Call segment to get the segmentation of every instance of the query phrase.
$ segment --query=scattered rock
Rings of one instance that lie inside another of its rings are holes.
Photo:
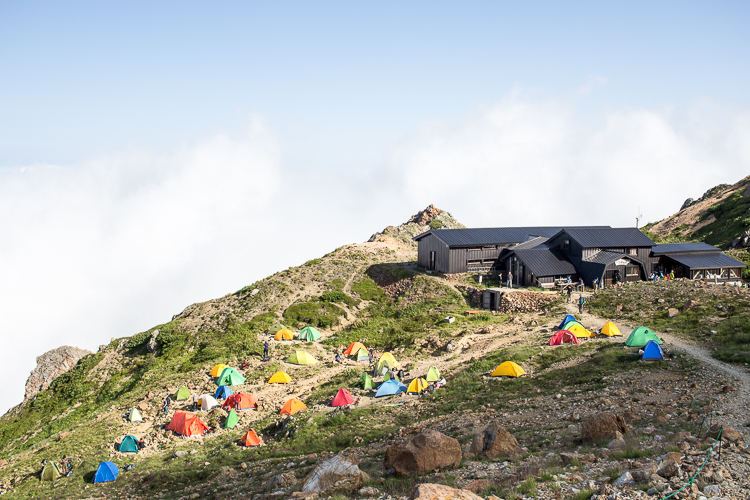
[[[479,493],[483,492],[493,484],[489,480],[485,479],[478,479],[472,481],[466,485],[464,489],[470,491],[474,493]]]
[[[479,496],[467,490],[454,489],[448,486],[437,484],[426,483],[417,485],[416,486],[409,500],[439,500],[443,499],[460,500],[484,500]]]
[[[272,490],[284,488],[287,488],[294,485],[297,481],[295,474],[292,472],[288,472],[279,474],[271,478],[266,485],[266,489]]]
[[[364,472],[359,469],[357,460],[351,457],[338,454],[317,465],[314,469],[304,480],[302,488],[302,492],[315,492],[322,494],[337,489],[346,489],[350,490],[360,488],[365,481],[369,480],[369,476]]]
[[[712,425],[706,436],[714,439],[718,438],[721,429],[721,434],[722,440],[733,442],[741,442],[745,440],[744,436],[738,431],[732,427],[716,423],[716,424]]]
[[[615,438],[618,431],[622,434],[627,433],[627,427],[623,417],[612,413],[604,412],[589,418],[582,424],[581,431],[583,442],[593,442],[605,439],[611,439]]]
[[[174,452],[174,456],[178,458],[180,458],[184,457],[188,455],[188,452],[184,450],[179,450]]]
[[[669,318],[673,318],[677,316],[679,314],[679,310],[675,308],[669,308],[668,311],[668,316]]]
[[[717,485],[709,485],[704,487],[703,492],[711,497],[720,497],[721,495],[721,488]]]
[[[666,478],[670,478],[679,475],[680,471],[678,465],[674,461],[670,460],[666,460],[658,470],[656,475]]]
[[[635,482],[633,477],[630,472],[624,472],[618,479],[614,481],[613,485],[619,487],[623,486],[627,484],[632,484]]]
[[[499,457],[511,457],[521,452],[521,450],[515,437],[502,427],[495,422],[491,422],[484,431],[476,435],[469,450],[469,452],[479,456],[485,456],[492,459]]]
[[[435,430],[426,429],[410,440],[398,453],[392,463],[392,467],[397,475],[403,477],[421,475],[440,469],[459,466],[462,458],[462,451],[458,441]],[[396,450],[386,453],[386,459],[396,453]],[[384,466],[388,464],[384,460]]]
[[[610,450],[617,450],[624,449],[627,445],[622,435],[619,431],[616,431],[615,439],[614,439],[608,443],[607,448]]]
[[[364,487],[359,490],[358,493],[360,496],[369,497],[376,497],[380,495],[380,491],[377,489],[373,487]]]

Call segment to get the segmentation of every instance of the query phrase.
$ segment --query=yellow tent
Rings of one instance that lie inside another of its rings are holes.
[[[224,369],[228,368],[228,366],[224,364],[218,364],[212,368],[209,374],[210,376],[215,377],[219,377],[223,371]]]
[[[284,340],[293,340],[294,336],[292,332],[285,328],[280,330],[274,335],[275,340],[279,341]]]
[[[278,371],[269,378],[267,382],[270,383],[290,383],[292,380],[290,376],[284,372]]]
[[[382,371],[383,367],[392,368],[399,366],[398,362],[396,360],[391,353],[384,353],[379,360],[377,366],[378,371]]]
[[[429,384],[422,378],[415,378],[408,387],[407,392],[409,394],[418,394],[427,389]]]
[[[507,361],[500,364],[491,374],[492,377],[503,376],[518,377],[527,373],[517,364],[511,361]]]
[[[307,353],[303,351],[297,351],[290,356],[290,357],[286,359],[286,362],[289,363],[301,365],[310,365],[314,364],[318,362],[314,357]]]
[[[578,338],[587,337],[593,337],[594,335],[582,326],[578,324],[574,324],[566,328]]]
[[[611,322],[607,322],[602,328],[600,333],[607,336],[622,336],[622,334],[618,328],[615,324]]]

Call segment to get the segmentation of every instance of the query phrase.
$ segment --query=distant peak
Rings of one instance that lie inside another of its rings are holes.
[[[423,210],[412,216],[406,224],[413,223],[421,226],[425,226],[427,225],[440,215],[444,211],[431,204]]]

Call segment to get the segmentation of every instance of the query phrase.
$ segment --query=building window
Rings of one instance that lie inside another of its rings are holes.
[[[733,269],[733,268],[728,270],[729,274],[729,277],[733,278],[737,278],[739,276],[738,273],[737,269]]]
[[[637,256],[637,248],[630,248],[629,251],[629,255],[636,256]]]
[[[639,272],[637,267],[635,266],[627,266],[626,269],[626,275],[629,276],[639,276]]]
[[[568,239],[563,239],[561,244],[561,248],[564,250],[568,250],[570,247],[570,240]]]

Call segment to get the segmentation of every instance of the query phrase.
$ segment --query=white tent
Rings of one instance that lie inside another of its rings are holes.
[[[215,407],[221,406],[218,402],[213,396],[206,394],[199,396],[199,402],[201,406],[201,410],[206,411]]]

